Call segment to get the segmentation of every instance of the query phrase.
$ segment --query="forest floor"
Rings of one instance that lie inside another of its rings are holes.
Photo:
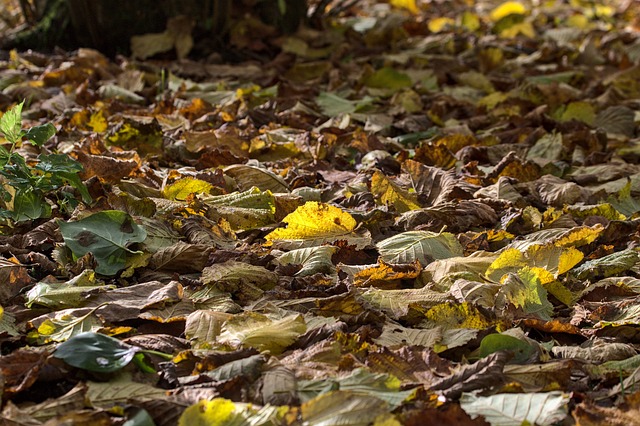
[[[188,25],[171,24],[181,30],[136,38],[133,56],[110,58],[92,49],[0,52],[0,163],[0,329],[1,424],[16,425],[413,425],[435,424],[468,425],[640,425],[640,3],[632,1],[433,1],[358,2],[329,16],[322,31],[305,28],[285,37],[249,16],[233,24],[227,44],[241,62],[223,62],[224,53],[198,58]],[[5,0],[0,31],[14,29],[20,18],[15,2]]]

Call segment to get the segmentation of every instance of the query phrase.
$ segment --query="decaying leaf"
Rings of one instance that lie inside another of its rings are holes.
[[[276,229],[264,237],[269,244],[281,247],[298,248],[314,246],[344,240],[348,243],[354,242],[360,247],[363,239],[353,232],[356,227],[356,220],[348,213],[332,205],[309,201],[284,218],[283,222],[287,224],[287,228]]]
[[[9,424],[174,425],[363,425],[386,426],[434,424],[636,424],[639,410],[640,358],[637,354],[640,317],[640,83],[640,3],[628,0],[510,1],[417,1],[413,0],[204,2],[208,7],[118,5],[125,23],[103,26],[101,1],[85,5],[94,12],[76,20],[78,2],[64,2],[72,19],[50,19],[59,9],[47,9],[40,24],[27,1],[0,0],[0,235],[0,382],[3,420]],[[83,40],[82,27],[110,51],[109,56],[89,48],[40,50],[38,45],[69,33]],[[113,39],[132,32],[131,55]],[[167,24],[164,33],[146,34],[147,29]]]

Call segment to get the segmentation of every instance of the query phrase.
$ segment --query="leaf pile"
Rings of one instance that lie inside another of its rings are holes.
[[[0,325],[3,419],[11,424],[77,424],[419,425],[428,417],[435,424],[552,424],[573,419],[578,424],[636,424],[639,406],[640,244],[640,139],[640,37],[637,31],[640,9],[636,2],[516,2],[360,2],[343,11],[323,32],[301,29],[295,36],[263,40],[281,51],[273,60],[228,65],[200,61],[112,60],[85,48],[71,55],[10,52],[0,64],[0,105],[3,111],[27,98],[22,117],[32,125],[53,122],[58,133],[42,147],[16,146],[28,162],[41,153],[66,153],[83,166],[81,176],[93,201],[68,212],[51,205],[50,218],[4,223],[0,246]],[[79,203],[83,194],[69,186]]]

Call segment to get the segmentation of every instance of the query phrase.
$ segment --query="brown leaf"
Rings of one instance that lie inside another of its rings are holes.
[[[181,301],[183,296],[183,289],[181,284],[176,281],[173,281],[167,284],[155,281],[151,281],[123,288],[116,289],[89,295],[87,305],[85,306],[94,307],[104,305],[97,310],[97,315],[112,323],[137,318],[143,310],[150,309],[158,306],[162,306],[166,303],[172,303]]]
[[[45,351],[36,351],[24,349],[18,349],[10,354],[0,357],[0,368],[3,378],[3,397],[10,398],[16,394],[29,389],[35,382],[38,378],[39,371],[45,366],[46,360],[49,354]]]
[[[463,392],[470,392],[477,389],[490,388],[501,384],[505,382],[503,370],[511,355],[505,351],[497,351],[473,364],[467,365],[460,368],[452,374],[432,384],[429,389],[433,391],[437,391],[448,398],[453,399],[459,398]]]
[[[208,262],[209,254],[211,250],[208,246],[189,244],[180,241],[173,245],[162,249],[153,254],[149,261],[149,268],[155,270],[185,272],[188,271],[201,272]]]
[[[19,294],[28,286],[33,282],[27,271],[26,267],[13,258],[13,260],[0,259],[0,280],[3,284],[0,287],[0,304],[5,305],[11,302],[13,298]]]
[[[391,374],[405,383],[420,383],[428,387],[439,381],[442,377],[451,374],[451,363],[437,355],[433,350],[414,346],[406,346],[393,350],[385,347],[369,352],[364,363],[374,372]]]

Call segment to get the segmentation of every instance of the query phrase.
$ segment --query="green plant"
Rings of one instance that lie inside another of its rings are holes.
[[[40,154],[34,162],[29,161],[16,151],[24,141],[40,148],[55,134],[56,128],[50,123],[33,127],[26,130],[22,128],[22,102],[6,112],[0,118],[0,132],[8,142],[0,146],[0,174],[3,178],[0,187],[0,217],[9,223],[43,218],[51,216],[51,205],[47,200],[47,196],[53,199],[63,208],[73,207],[79,203],[71,193],[60,190],[64,185],[69,185],[77,189],[85,203],[91,202],[91,196],[78,175],[83,168],[80,163],[65,154]]]

